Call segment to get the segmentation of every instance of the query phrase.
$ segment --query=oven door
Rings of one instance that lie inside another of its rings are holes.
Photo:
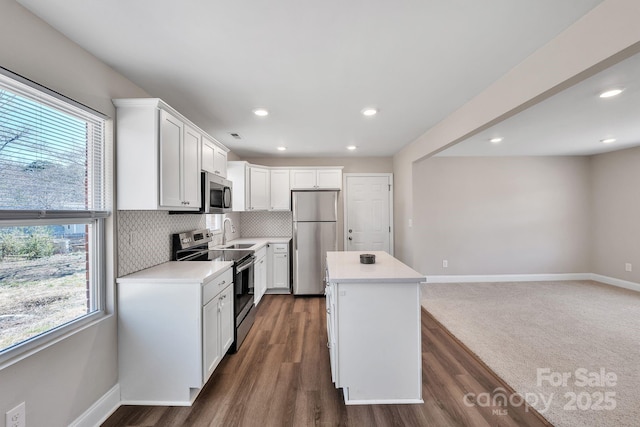
[[[254,263],[255,257],[253,256],[242,262],[235,268],[234,287],[235,291],[234,296],[234,312],[237,326],[239,325],[250,310],[254,302]]]

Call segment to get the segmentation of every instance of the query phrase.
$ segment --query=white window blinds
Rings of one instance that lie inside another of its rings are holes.
[[[4,218],[17,215],[20,210],[23,215],[38,217],[67,217],[71,215],[78,217],[105,215],[105,191],[104,138],[105,120],[101,115],[59,99],[45,91],[37,90],[29,85],[5,76],[0,72],[0,210]]]

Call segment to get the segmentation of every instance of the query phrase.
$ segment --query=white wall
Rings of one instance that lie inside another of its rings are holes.
[[[590,272],[590,223],[591,193],[588,157],[434,157],[415,163],[413,177],[415,183],[413,197],[416,211],[422,213],[414,218],[415,248],[414,264],[417,270],[428,275],[474,275],[580,273]],[[443,269],[442,260],[448,260],[448,267]]]
[[[463,139],[540,101],[628,56],[637,51],[640,40],[640,26],[637,21],[640,16],[640,3],[636,0],[606,0],[549,43],[537,51],[480,94],[408,145],[394,156],[395,208],[395,255],[414,267],[415,241],[408,221],[425,213],[414,207],[413,188],[421,183],[412,181],[412,169],[415,162]]]
[[[66,426],[80,415],[117,383],[117,330],[116,318],[112,315],[97,324],[52,345],[36,354],[0,369],[0,413],[4,421],[4,412],[25,400],[28,426]],[[116,114],[110,99],[122,97],[142,97],[150,96],[141,89],[60,34],[12,0],[0,0],[0,65],[112,117]],[[108,238],[107,304],[111,314],[114,310],[114,221],[110,218],[107,232]],[[106,155],[109,165],[113,165],[113,145],[107,149]]]
[[[640,147],[593,156],[591,160],[593,198],[592,203],[593,223],[592,266],[593,273],[628,281],[640,283],[640,197],[638,197],[638,186],[640,182]],[[625,272],[625,263],[632,263],[633,272]]]

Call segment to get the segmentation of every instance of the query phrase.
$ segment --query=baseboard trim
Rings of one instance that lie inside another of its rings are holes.
[[[427,285],[431,283],[469,283],[514,282],[549,281],[589,280],[597,281],[604,284],[640,292],[640,284],[593,273],[565,273],[561,274],[527,274],[505,275],[427,275]]]
[[[112,415],[121,405],[120,396],[120,388],[119,384],[116,384],[90,407],[79,417],[70,424],[69,427],[98,427]]]
[[[635,291],[640,292],[640,284],[632,282],[614,278],[593,273],[591,276],[591,280],[618,287]]]
[[[560,274],[522,274],[488,275],[426,275],[427,279],[427,284],[432,283],[452,283],[509,282],[549,281],[585,280],[592,280],[592,274],[588,273],[564,273]]]

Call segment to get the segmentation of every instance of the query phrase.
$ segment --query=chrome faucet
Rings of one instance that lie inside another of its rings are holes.
[[[222,240],[222,245],[226,244],[226,224],[228,221],[231,225],[231,232],[234,233],[236,232],[236,229],[230,217],[225,217],[223,221],[222,227],[223,231]]]

